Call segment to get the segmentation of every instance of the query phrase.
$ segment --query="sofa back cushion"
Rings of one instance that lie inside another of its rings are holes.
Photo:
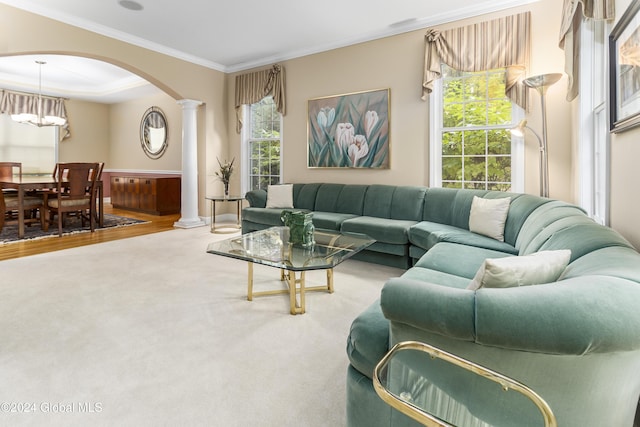
[[[426,191],[426,187],[408,186],[397,186],[393,194],[390,217],[391,219],[420,221],[422,217],[422,212]]]
[[[337,201],[341,191],[345,186],[345,184],[325,183],[326,184],[321,184],[317,191],[314,210],[318,211],[327,212],[336,212]]]
[[[598,224],[590,220],[590,222],[581,221],[560,230],[552,234],[546,242],[540,247],[540,251],[546,250],[571,249],[571,262],[587,254],[600,249],[612,247],[622,247],[633,248],[633,246],[618,233],[613,229]]]
[[[550,201],[550,199],[540,197],[526,194],[506,193],[511,199],[511,201],[504,229],[504,241],[515,247],[516,242],[521,229],[528,216],[536,209],[540,206]],[[492,191],[483,196],[487,198],[505,197],[505,193],[496,191]]]
[[[315,210],[315,205],[317,192],[321,184],[317,183],[312,183],[308,184],[294,184],[293,190],[294,206],[297,209]]]
[[[334,212],[348,214],[352,214],[361,216],[363,212],[364,201],[366,193],[368,189],[368,185],[345,185],[341,191],[337,198],[336,207]]]
[[[519,249],[519,254],[524,255],[539,251],[541,247],[552,234],[562,229],[580,222],[591,222],[582,209],[576,206],[560,201],[554,200],[544,204],[535,209],[526,219],[523,224],[517,237],[515,246]]]
[[[382,185],[374,185],[369,186],[364,199],[363,215],[368,216],[382,218],[391,218],[391,207],[393,200],[393,194],[396,190],[396,186]]]
[[[429,188],[426,194],[425,198],[423,214],[423,220],[445,224],[468,230],[469,218],[473,196],[483,197],[488,192],[483,190],[470,190],[446,188]]]

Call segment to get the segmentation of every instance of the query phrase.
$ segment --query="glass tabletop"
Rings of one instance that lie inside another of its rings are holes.
[[[374,374],[374,387],[381,398],[391,406],[427,426],[444,427],[454,426],[459,427],[528,427],[557,426],[555,418],[547,403],[532,390],[517,381],[424,343],[407,341],[396,345],[382,360],[376,367]]]
[[[363,234],[346,233],[317,229],[314,233],[315,244],[311,247],[306,248],[289,243],[289,227],[273,227],[267,229],[246,234],[210,244],[207,249],[208,253],[220,255],[293,271],[300,271],[332,268],[375,242],[376,241]]]

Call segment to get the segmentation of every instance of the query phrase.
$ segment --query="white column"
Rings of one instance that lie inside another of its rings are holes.
[[[181,191],[181,218],[173,225],[179,228],[192,228],[206,225],[205,223],[198,215],[198,189],[197,122],[197,107],[203,103],[200,101],[184,99],[177,102],[182,106],[182,168]]]

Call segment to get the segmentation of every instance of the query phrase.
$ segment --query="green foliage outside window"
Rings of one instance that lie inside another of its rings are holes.
[[[505,95],[505,69],[482,72],[461,72],[444,66],[443,71],[443,122],[442,145],[442,183],[443,187],[485,189],[508,191],[511,187],[511,137],[508,130],[512,125],[512,103]]]
[[[277,110],[272,98],[267,97],[257,103],[250,106],[250,133],[249,148],[249,175],[250,189],[266,189],[269,184],[278,184],[280,181],[280,167],[281,163],[280,140],[280,114]]]

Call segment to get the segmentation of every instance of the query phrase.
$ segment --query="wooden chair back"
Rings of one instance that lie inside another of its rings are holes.
[[[68,198],[77,199],[84,198],[88,196],[95,197],[95,184],[99,168],[99,163],[58,163],[56,170],[57,174],[58,188],[58,192],[59,196],[65,196]],[[66,193],[64,190],[66,187]]]
[[[0,162],[0,179],[12,179],[16,174],[18,177],[22,177],[22,163],[18,162]]]

